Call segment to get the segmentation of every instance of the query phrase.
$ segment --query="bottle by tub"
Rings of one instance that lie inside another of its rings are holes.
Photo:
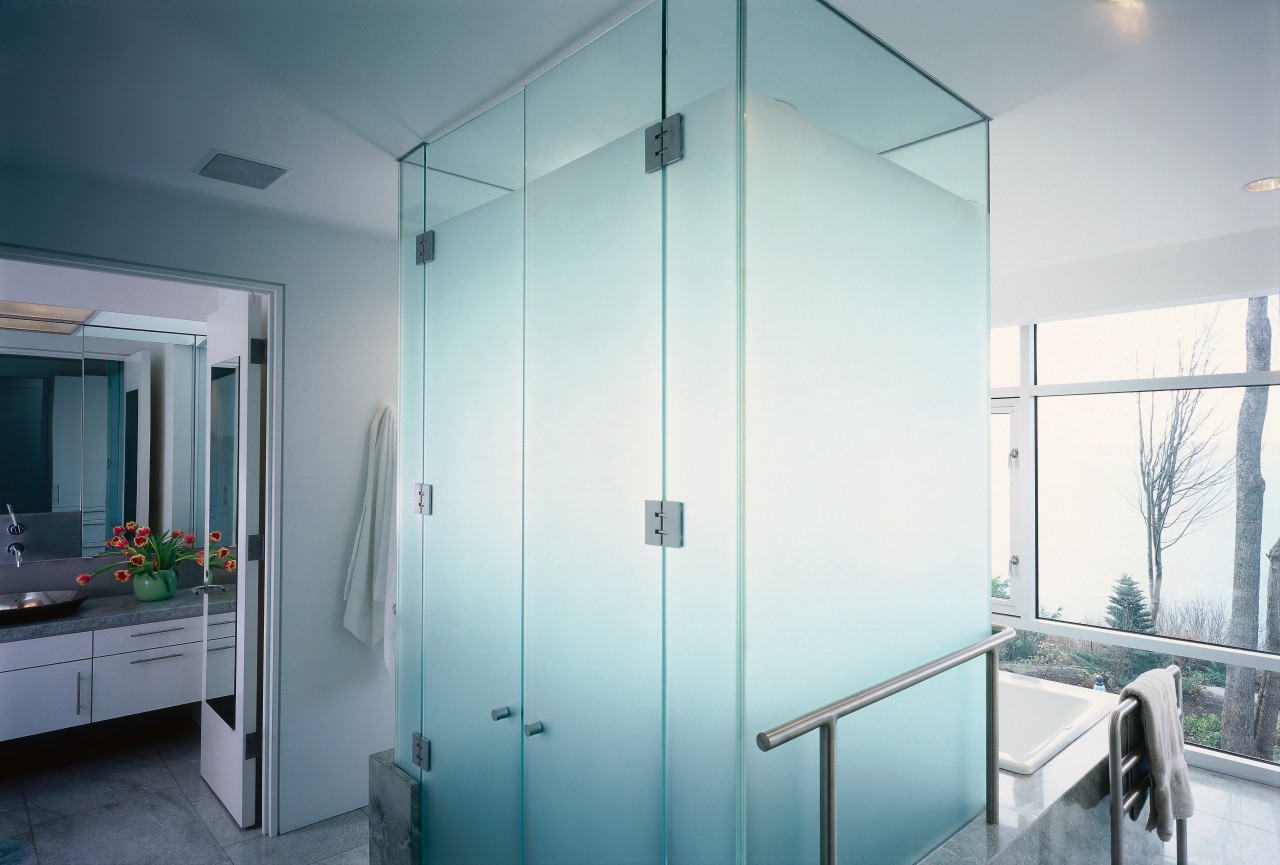
[[[1106,681],[1104,675],[1099,674],[1095,676],[1094,687],[1094,691],[1099,691],[1106,692]]]

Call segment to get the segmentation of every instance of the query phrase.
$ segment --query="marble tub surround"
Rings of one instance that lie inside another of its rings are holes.
[[[0,626],[0,642],[4,642],[157,622],[200,615],[202,607],[202,596],[180,589],[173,597],[164,601],[141,602],[132,594],[88,598],[75,613],[59,618],[24,624]],[[210,594],[210,613],[233,612],[236,608],[236,586],[232,582],[225,593]]]
[[[373,865],[418,865],[421,861],[420,822],[421,784],[395,766],[393,750],[388,750],[370,755],[369,862]]]
[[[0,743],[0,865],[290,865],[365,865],[368,861],[368,816],[362,808],[274,838],[262,835],[258,829],[241,830],[199,776],[199,729],[187,706],[104,722],[89,727],[34,736],[17,743]]]
[[[982,813],[922,861],[922,865],[1105,865],[1110,862],[1110,832],[1107,725],[1101,722],[1030,777],[1000,771],[1001,824],[990,827]],[[1199,865],[1241,865],[1280,862],[1280,789],[1191,768],[1191,781],[1198,812],[1188,822],[1190,861]],[[1125,819],[1126,864],[1139,865],[1177,861],[1175,843],[1162,844],[1156,835],[1145,831],[1146,808],[1136,821]]]

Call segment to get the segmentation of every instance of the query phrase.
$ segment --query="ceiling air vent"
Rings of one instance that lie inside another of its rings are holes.
[[[258,189],[264,189],[285,174],[287,169],[235,156],[216,150],[197,171],[201,176]]]

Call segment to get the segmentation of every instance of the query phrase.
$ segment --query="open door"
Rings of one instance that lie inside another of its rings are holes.
[[[201,708],[201,775],[242,828],[259,823],[260,800],[261,642],[263,476],[265,384],[265,300],[253,294],[225,291],[219,308],[208,320],[206,363],[206,539],[219,532],[219,542],[209,541],[204,584],[195,590],[204,592],[204,687]],[[235,561],[234,570],[221,569],[229,559]],[[234,596],[234,611],[223,602]]]

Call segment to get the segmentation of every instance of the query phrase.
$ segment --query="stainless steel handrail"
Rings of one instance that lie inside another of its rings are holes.
[[[1004,625],[993,625],[990,637],[758,734],[755,741],[762,751],[768,751],[815,730],[820,730],[820,865],[834,865],[837,861],[836,748],[836,725],[839,719],[982,655],[987,655],[986,803],[988,824],[999,823],[998,724],[998,648],[1016,637],[1015,629]]]

